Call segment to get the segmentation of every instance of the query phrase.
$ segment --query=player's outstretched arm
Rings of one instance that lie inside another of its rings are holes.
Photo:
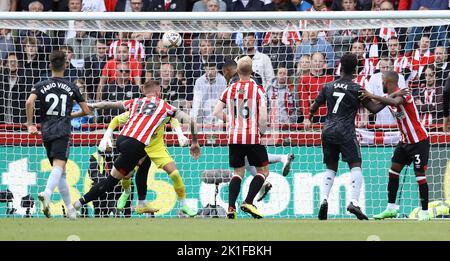
[[[99,102],[88,104],[89,107],[93,109],[102,109],[100,110],[107,109],[117,109],[126,110],[128,109],[124,106],[122,101],[111,102],[107,101],[102,101],[104,102]]]
[[[378,102],[384,104],[382,105],[398,106],[404,103],[405,99],[400,95],[397,93],[392,94],[387,97],[378,96],[371,93],[364,89],[363,89],[359,91],[361,92],[360,99],[362,100],[367,99],[371,99]]]
[[[214,110],[213,115],[217,118],[223,121],[224,122],[226,122],[226,113],[223,112],[224,106],[225,108],[225,103],[224,103],[221,101],[219,101],[216,105]]]
[[[87,115],[92,114],[92,112],[90,108],[88,106],[86,102],[80,102],[79,104],[82,110],[80,111],[75,112],[71,113],[71,118],[75,118],[82,117]]]
[[[25,124],[24,124],[27,128],[29,133],[32,134],[38,134],[37,128],[36,127],[33,123],[33,119],[35,102],[37,98],[37,95],[33,93],[32,92],[26,102],[26,118],[27,120]]]
[[[197,124],[195,120],[191,118],[188,114],[180,110],[177,110],[175,115],[174,117],[182,123],[189,123],[190,125],[190,129],[192,138],[192,142],[190,150],[191,154],[191,155],[194,159],[198,159],[199,158],[201,153],[200,148],[198,141],[197,134]]]
[[[183,147],[188,145],[189,143],[189,139],[184,135],[179,122],[177,119],[171,118],[170,122],[172,129],[177,135],[179,143],[179,145]]]

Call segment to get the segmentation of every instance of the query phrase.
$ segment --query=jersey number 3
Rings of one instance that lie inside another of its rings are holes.
[[[339,106],[345,95],[345,93],[337,92],[333,92],[333,96],[334,96],[338,97],[334,107],[332,111],[332,113],[336,113],[339,107]]]
[[[46,113],[47,115],[60,116],[64,117],[66,112],[67,95],[66,94],[62,94],[58,97],[59,96],[53,93],[49,93],[45,98],[45,102],[47,102],[47,103],[51,101],[51,104],[49,108]],[[60,112],[54,110],[57,108],[57,107],[60,101],[61,99],[61,108]]]

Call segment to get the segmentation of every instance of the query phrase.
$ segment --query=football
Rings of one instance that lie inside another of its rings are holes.
[[[179,47],[182,43],[182,38],[180,34],[174,31],[169,31],[165,33],[164,34],[162,38],[163,45],[168,48],[174,48]]]

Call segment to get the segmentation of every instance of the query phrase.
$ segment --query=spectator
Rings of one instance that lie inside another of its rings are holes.
[[[239,11],[272,11],[273,9],[272,5],[270,0],[226,0],[227,10],[228,11],[234,12]]]
[[[37,0],[39,1],[33,0],[20,0],[19,2],[18,0],[17,11],[41,12],[44,11],[50,11],[52,8],[53,0]]]
[[[3,63],[7,58],[8,54],[14,51],[15,48],[12,35],[11,33],[11,29],[0,29],[0,63],[3,64],[5,63]]]
[[[245,33],[240,31],[241,32],[234,33],[232,34],[232,38],[239,47],[241,50],[241,52],[245,52],[244,39]],[[264,42],[264,38],[263,33],[259,32],[255,32],[254,35],[255,39],[254,43],[254,47],[259,51],[262,51],[261,47],[263,42]],[[244,29],[245,28],[250,28],[253,26],[253,22],[250,20],[245,20],[243,21],[242,21]]]
[[[402,74],[407,79],[409,79],[409,76],[411,72],[410,65],[410,58],[402,54],[400,50],[402,49],[400,45],[399,41],[397,37],[391,37],[388,41],[388,55],[387,55],[393,62],[394,70],[398,73]],[[378,64],[377,67],[379,67]]]
[[[71,120],[71,124],[74,130],[81,130],[82,123],[83,124],[87,124],[94,123],[95,117],[91,115],[87,115],[82,117],[74,118]],[[79,89],[83,97],[86,102],[92,102],[92,100],[88,98],[87,87],[84,81],[79,79],[78,79],[74,81],[74,83]],[[76,112],[81,110],[81,108],[78,103],[74,103],[73,106],[72,112]]]
[[[267,54],[272,62],[272,68],[279,68],[280,63],[284,63],[284,64],[288,70],[288,74],[289,76],[293,75],[294,71],[294,56],[292,48],[282,43],[282,38],[283,32],[272,32],[270,35],[270,41],[267,45],[263,47],[262,53]]]
[[[0,77],[1,80],[0,85],[0,124],[7,124],[22,123],[26,122],[25,103],[31,91],[32,85],[27,83],[27,79],[24,75],[23,71],[19,66],[18,57],[13,53],[9,53],[3,67]]]
[[[216,33],[215,44],[215,53],[216,53],[223,56],[225,61],[226,60],[231,60],[238,56],[240,52],[239,48],[231,38],[232,35],[231,32],[218,32]]]
[[[145,76],[147,81],[156,79],[160,78],[160,68],[163,63],[171,63],[174,68],[175,68],[176,72],[176,77],[180,80],[184,80],[183,70],[184,66],[182,60],[178,59],[173,48],[169,49],[163,45],[162,40],[158,40],[157,46],[154,49],[154,54],[150,55],[147,60],[146,65],[146,72]]]
[[[152,0],[150,3],[149,7],[149,11],[152,12],[174,12],[172,11],[179,12],[184,12],[188,11],[187,6],[187,1],[183,0]]]
[[[23,57],[18,57],[19,61],[22,59],[20,63],[24,70],[23,74],[27,80],[27,84],[32,85],[40,81],[41,74],[45,73],[47,69],[47,64],[45,59],[45,55],[39,52],[38,46],[38,42],[35,38],[29,37],[25,37],[23,43],[25,53],[21,55]]]
[[[435,46],[444,45],[447,38],[446,25],[442,25],[440,26],[431,26],[430,28],[422,27],[413,27],[408,35],[407,39],[407,43],[405,47],[405,52],[409,52],[414,48],[414,44],[418,41],[425,32],[430,35],[431,45],[431,49],[433,50]],[[436,0],[413,0],[410,10],[447,10],[449,6],[448,1]]]
[[[311,8],[312,6],[312,4],[307,1],[303,0],[291,0],[291,3],[295,6],[297,11],[305,11]]]
[[[74,38],[67,39],[67,45],[71,46],[74,51],[73,60],[77,60],[73,62],[82,61],[77,67],[82,67],[84,59],[95,53],[96,46],[96,39],[89,36],[87,32],[83,30],[86,26],[85,21],[77,21],[75,24],[76,28],[80,28],[82,30],[77,30]]]
[[[102,71],[107,61],[107,52],[108,48],[104,39],[97,39],[96,44],[96,53],[84,59],[84,66],[83,77],[86,84],[89,99],[94,99],[95,90],[99,83],[99,79]]]
[[[379,38],[386,42],[392,37],[397,37],[397,31],[401,31],[394,28],[382,27],[384,28],[377,29],[375,34],[379,36]],[[380,11],[394,11],[394,6],[391,1],[387,0],[383,0],[380,5],[380,7],[379,5]]]
[[[216,8],[218,8],[218,11],[225,12],[223,11],[227,11],[227,7],[225,2],[221,0],[198,0],[198,1],[194,3],[192,11],[195,12],[204,12],[212,10]]]
[[[129,54],[128,45],[123,44],[119,46],[118,45],[116,58],[111,60],[107,61],[102,71],[100,81],[97,90],[96,99],[98,102],[101,98],[103,86],[108,83],[110,83],[116,79],[117,65],[119,63],[124,63],[124,62],[128,63],[130,70],[129,78],[132,83],[139,86],[141,83],[141,75],[142,67],[137,61],[133,59],[129,59]]]
[[[119,101],[128,100],[140,97],[140,91],[139,86],[131,83],[130,78],[130,68],[128,62],[122,62],[116,64],[116,76],[114,80],[110,83],[105,85],[103,89],[102,96],[102,100],[107,101]],[[125,111],[118,109],[116,110],[110,109],[106,110],[103,110],[99,122],[106,123],[110,122],[114,117],[124,112]]]
[[[335,55],[332,46],[323,38],[318,36],[318,31],[311,31],[309,32],[303,32],[304,40],[298,47],[296,51],[295,60],[297,61],[304,55],[310,55],[316,52],[319,52],[325,55],[328,68],[335,68]]]
[[[66,69],[64,72],[64,78],[70,82],[74,82],[78,79],[81,74],[81,73],[80,69],[75,66],[73,60],[74,54],[72,46],[69,46],[65,45],[60,47],[60,51],[63,51],[66,55],[67,59],[66,62]],[[46,73],[45,78],[51,78],[51,70],[47,69]]]
[[[409,54],[411,63],[410,68],[411,66],[411,73],[409,79],[408,78],[410,88],[414,89],[412,94],[417,95],[416,90],[419,85],[420,79],[425,79],[422,75],[424,69],[426,65],[434,63],[434,56],[430,49],[430,40],[429,35],[424,34],[421,38],[417,49],[414,50]]]
[[[192,109],[190,113],[193,119],[197,120],[197,123],[204,124],[214,124],[216,117],[212,114],[216,104],[221,94],[227,87],[227,82],[225,78],[218,71],[218,69],[214,59],[209,59],[205,66],[205,74],[200,77],[195,81],[195,85],[193,91],[193,96]]]
[[[370,60],[373,64],[377,64],[382,51],[387,49],[387,48],[379,37],[375,35],[375,33],[374,29],[368,28],[364,29],[360,29],[358,34],[360,42],[364,43],[365,53],[365,58],[370,59]]]
[[[312,0],[313,4],[311,8],[306,11],[330,11],[330,9],[326,6],[325,1],[326,0]]]
[[[297,11],[297,9],[295,5],[290,1],[292,0],[272,0],[272,5],[273,11]]]
[[[372,0],[372,9],[370,10],[375,11],[379,11],[381,10],[380,6],[384,0]]]
[[[444,120],[443,125],[444,123],[443,130],[444,132],[448,132],[450,128],[450,85],[450,81],[448,77],[446,81],[445,80],[445,85],[443,93],[443,114]]]
[[[425,83],[421,85],[420,91],[418,95],[414,97],[416,106],[419,112],[421,121],[425,125],[429,125],[438,123],[442,123],[443,95],[443,86],[437,83],[436,78],[435,69],[433,65],[428,65],[425,70]]]
[[[179,79],[175,77],[174,66],[170,63],[165,63],[161,65],[160,76],[159,80],[161,85],[161,98],[166,101],[172,104],[174,101],[183,100],[179,102],[185,102],[184,107],[179,109],[188,109],[191,107],[187,101],[192,101],[193,95],[192,91],[189,93],[186,87]]]
[[[387,57],[382,57],[379,63],[379,68],[380,72],[373,74],[370,79],[368,83],[367,90],[373,94],[381,96],[385,95],[384,91],[383,93],[382,74],[385,72],[393,69],[393,65],[392,60]],[[396,124],[396,121],[393,117],[389,109],[387,107],[382,110],[376,114],[375,124],[380,125],[392,125]],[[406,88],[406,84],[405,79],[403,75],[399,74],[398,86],[402,89]]]
[[[0,10],[1,12],[16,11],[17,7],[17,0],[3,0],[5,1],[0,1]]]
[[[54,40],[55,45],[62,45],[67,44],[68,39],[71,39],[76,37],[76,33],[75,22],[74,20],[68,20],[67,22],[67,26],[68,30],[64,31],[57,31],[56,33],[57,37]],[[63,11],[69,10],[67,11],[71,12],[81,12],[82,6],[82,1],[80,0],[68,0],[66,8]]]
[[[207,61],[214,58],[218,69],[221,70],[223,65],[224,60],[222,55],[215,53],[215,47],[212,41],[206,37],[202,36],[199,42],[199,54],[194,54],[192,58],[192,62],[186,64],[186,72],[187,84],[191,89],[194,84],[196,79],[205,73],[204,65]]]
[[[311,56],[309,55],[303,55],[297,65],[297,76],[300,77],[305,76],[303,75],[308,75],[310,74],[311,64]]]
[[[311,57],[311,65],[310,74],[302,77],[299,80],[298,90],[298,94],[300,98],[300,107],[302,111],[303,115],[303,124],[310,124],[308,117],[310,107],[318,95],[325,84],[334,80],[334,76],[326,74],[327,70],[326,71],[327,65],[325,62],[325,58],[323,54],[319,52],[314,52]],[[313,122],[324,122],[326,115],[326,105],[319,108],[317,116],[313,117]]]
[[[358,9],[358,1],[356,0],[336,0],[338,1],[333,1],[333,3],[331,9],[334,11],[357,11]]]
[[[81,12],[105,12],[106,10],[105,4],[104,0],[92,0],[86,1],[87,0],[83,1],[82,2]]]
[[[295,108],[292,94],[293,86],[289,79],[288,74],[288,69],[282,65],[276,69],[278,75],[274,78],[268,86],[266,93],[268,100],[269,123],[276,125],[291,123],[296,123],[297,121],[295,113]]]
[[[351,29],[345,30],[337,30],[333,32],[332,41],[333,46],[336,57],[335,57],[338,61],[342,55],[350,50],[351,43],[355,37],[356,38],[358,33],[357,30]],[[342,11],[357,11],[357,0],[343,0],[339,2],[339,6],[337,10]]]
[[[118,0],[116,5],[114,7],[114,11],[117,12],[138,12],[147,11],[151,2],[148,0]]]
[[[145,52],[144,47],[142,43],[135,39],[132,39],[132,32],[118,32],[118,38],[120,38],[112,43],[111,44],[109,50],[109,58],[114,59],[116,58],[118,47],[122,45],[127,45],[128,47],[129,57],[130,55],[129,60],[142,61],[145,59]]]
[[[448,77],[450,69],[450,66],[447,61],[448,61],[448,57],[446,48],[442,46],[438,46],[435,48],[434,55],[434,64],[436,83],[437,85],[442,86],[444,85],[444,82]]]
[[[243,55],[252,58],[252,67],[253,71],[261,76],[262,80],[262,85],[265,89],[275,76],[271,60],[267,55],[258,51],[255,47],[255,33],[250,32],[244,34],[244,51]]]

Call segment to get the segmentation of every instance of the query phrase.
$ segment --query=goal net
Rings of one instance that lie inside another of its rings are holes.
[[[411,90],[421,118],[430,135],[431,146],[427,174],[431,201],[443,208],[434,208],[436,216],[448,216],[448,203],[450,199],[450,135],[443,132],[443,86],[450,70],[448,58],[450,16],[448,12],[430,12],[391,12],[231,13],[128,14],[124,13],[18,13],[0,14],[0,51],[2,62],[0,84],[0,217],[43,217],[36,195],[44,189],[51,168],[39,135],[31,136],[22,125],[25,121],[25,102],[33,85],[52,76],[48,66],[48,56],[54,50],[64,50],[68,57],[65,78],[77,84],[88,102],[104,100],[115,101],[140,97],[139,85],[150,79],[161,81],[163,99],[197,119],[202,153],[200,160],[193,160],[189,154],[189,147],[181,147],[177,136],[170,125],[166,126],[165,143],[183,178],[186,192],[185,203],[203,217],[224,216],[228,200],[229,162],[226,126],[211,115],[214,107],[233,74],[233,62],[246,54],[253,58],[254,77],[266,90],[268,100],[269,130],[262,140],[271,156],[270,174],[267,180],[272,186],[266,197],[254,204],[267,218],[316,218],[319,206],[320,186],[325,171],[321,143],[321,131],[327,108],[320,108],[313,120],[311,129],[305,129],[309,107],[324,84],[338,78],[340,71],[340,57],[347,51],[358,56],[358,68],[354,81],[375,94],[382,95],[381,72],[395,69],[400,75],[399,86]],[[386,109],[374,116],[361,109],[356,121],[358,139],[361,145],[364,181],[359,203],[369,217],[382,211],[387,206],[387,183],[391,157],[400,134],[392,115]],[[113,155],[99,152],[97,146],[112,118],[122,111],[105,110],[88,117],[73,120],[72,144],[66,171],[72,202],[86,193],[92,185],[108,176]],[[161,209],[154,217],[182,217],[179,200],[167,173],[152,164],[148,175],[146,199]],[[123,191],[119,183],[114,191],[87,205],[81,212],[82,216],[142,217],[133,212],[137,197],[135,184],[124,211],[117,211],[117,200]],[[345,209],[350,199],[351,186],[349,168],[342,160],[329,198],[329,218],[352,218]],[[413,217],[420,205],[418,188],[412,167],[406,167],[400,177],[400,188],[397,196],[401,217]],[[169,31],[179,32],[183,40],[178,48],[166,48],[161,40],[163,33]],[[53,193],[51,209],[54,216],[63,216],[65,212],[59,193]],[[248,171],[237,202],[243,202],[252,178]],[[295,156],[289,174],[283,175],[283,162],[290,153]],[[188,125],[181,128],[189,138]],[[38,107],[34,121],[40,120]]]

